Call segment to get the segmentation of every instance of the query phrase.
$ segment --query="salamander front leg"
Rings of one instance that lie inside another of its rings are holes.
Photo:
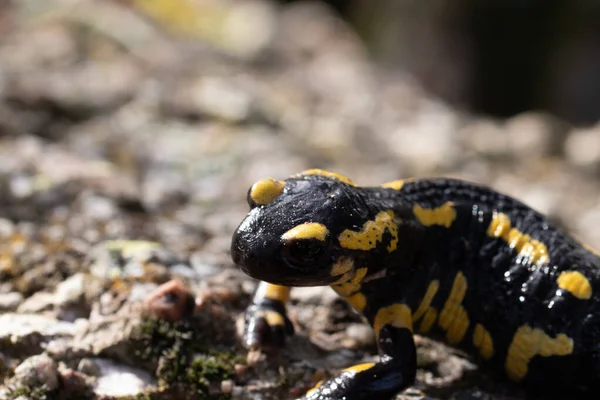
[[[285,305],[289,298],[290,288],[288,287],[271,284],[264,282],[260,282],[254,295],[253,303],[246,312],[245,317],[245,325],[243,339],[243,344],[250,349],[269,349],[281,347],[284,343],[286,335],[290,335],[294,333],[293,326],[287,317]]]
[[[390,325],[384,325],[379,332],[378,346],[381,358],[378,363],[361,364],[349,368],[343,371],[338,375],[318,385],[306,393],[302,400],[360,400],[375,399],[382,400],[391,399],[398,393],[413,384],[416,374],[416,350],[412,332],[406,327],[397,328]]]

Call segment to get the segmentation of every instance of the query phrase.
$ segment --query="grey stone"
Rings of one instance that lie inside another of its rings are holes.
[[[14,376],[11,380],[12,385],[19,387],[38,387],[44,385],[46,386],[47,390],[51,391],[57,388],[59,383],[58,374],[58,368],[56,363],[47,354],[40,354],[26,359],[14,369]]]

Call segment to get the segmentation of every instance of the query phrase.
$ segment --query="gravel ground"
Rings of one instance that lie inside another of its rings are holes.
[[[600,245],[600,127],[574,128],[546,114],[528,113],[503,121],[466,114],[427,95],[409,77],[373,66],[356,35],[322,6],[304,3],[281,7],[268,2],[202,1],[196,20],[186,9],[167,17],[143,1],[110,1],[26,0],[0,4],[0,383],[0,398],[21,399],[177,399],[181,398],[288,399],[300,394],[317,381],[353,363],[376,358],[371,329],[326,287],[294,290],[289,312],[298,333],[279,354],[259,355],[250,366],[235,334],[256,283],[234,267],[228,253],[231,234],[246,212],[245,195],[252,182],[267,176],[283,178],[307,168],[323,168],[341,172],[361,184],[377,184],[402,177],[444,175],[485,183],[525,201],[592,245]],[[468,357],[433,341],[418,337],[420,368],[416,387],[442,399],[521,399],[520,392],[500,377],[481,371]],[[416,398],[410,392],[398,398]]]

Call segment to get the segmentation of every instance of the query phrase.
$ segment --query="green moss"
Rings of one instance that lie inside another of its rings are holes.
[[[245,362],[241,355],[237,355],[233,346],[220,344],[210,339],[215,337],[193,321],[183,321],[175,323],[171,323],[152,318],[144,320],[135,336],[139,345],[138,352],[142,359],[156,365],[156,375],[162,387],[169,391],[180,394],[184,392],[185,398],[196,399],[225,399],[230,397],[219,393],[220,381],[234,378],[234,364]]]
[[[30,400],[47,400],[53,398],[51,393],[48,389],[46,385],[43,385],[39,387],[20,386],[18,387],[8,387],[8,391],[9,399],[15,399],[21,396],[25,397]]]

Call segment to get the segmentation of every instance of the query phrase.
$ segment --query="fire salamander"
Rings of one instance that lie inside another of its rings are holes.
[[[321,170],[309,170],[283,181],[268,178],[255,183],[247,193],[251,210],[233,236],[231,252],[234,262],[246,273],[261,280],[246,318],[245,344],[252,349],[281,344],[286,333],[293,330],[284,310],[291,286],[329,285],[367,319],[374,329],[381,361],[351,367],[307,392],[302,399],[389,399],[413,383],[416,375],[416,353],[413,333],[424,334],[465,350],[529,388],[557,391],[579,389],[584,393],[598,393],[600,383],[600,256],[560,231],[542,215],[517,200],[482,186],[455,179],[412,179],[393,181],[377,187],[357,187],[348,177]]]

